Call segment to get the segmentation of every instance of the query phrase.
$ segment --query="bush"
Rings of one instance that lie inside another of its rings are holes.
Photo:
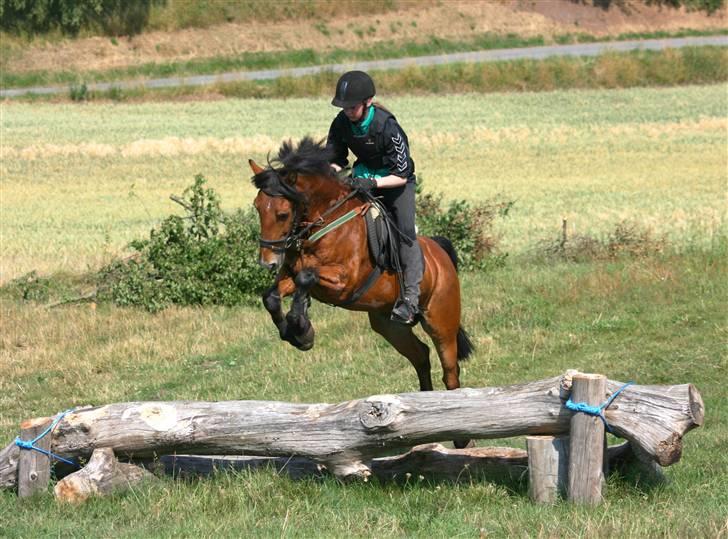
[[[185,190],[182,197],[171,197],[187,211],[185,218],[175,215],[166,218],[158,228],[152,230],[149,238],[132,242],[135,253],[127,259],[115,261],[99,273],[97,299],[110,301],[121,306],[140,306],[152,312],[158,311],[170,305],[219,305],[258,304],[261,292],[271,284],[272,276],[257,265],[259,229],[258,217],[254,210],[239,210],[229,215],[222,212],[219,199],[214,190],[205,187],[206,181],[202,175],[197,175],[193,185]],[[463,269],[482,269],[503,264],[506,255],[496,253],[497,241],[492,229],[495,218],[506,215],[514,202],[497,203],[493,202],[473,206],[464,201],[455,201],[443,209],[441,197],[427,193],[419,195],[417,209],[420,234],[445,236],[453,242]]]
[[[82,29],[98,29],[107,34],[114,35],[132,35],[141,32],[147,23],[152,5],[161,5],[165,0],[0,0],[0,26],[2,30],[32,35],[57,30],[65,34],[76,35]]]
[[[469,270],[485,270],[489,268],[503,266],[508,253],[498,253],[497,246],[498,241],[493,229],[496,218],[506,217],[515,201],[500,202],[493,200],[474,205],[464,200],[454,200],[445,207],[442,200],[442,196],[423,192],[421,184],[418,184],[417,211],[418,234],[429,236],[444,236],[452,242],[459,257],[460,269]]]
[[[558,240],[542,242],[536,250],[545,253],[547,258],[555,258],[575,262],[582,262],[596,260],[613,260],[624,257],[641,258],[658,255],[664,252],[666,248],[666,239],[662,236],[655,236],[650,230],[628,221],[622,221],[616,225],[613,231],[603,238],[596,238],[590,235],[578,234],[569,237],[566,232],[566,222],[563,223],[561,236]]]
[[[131,242],[131,246],[136,252],[131,258],[113,263],[100,272],[99,298],[109,300],[120,306],[141,306],[151,311],[157,311],[172,304],[185,305],[232,305],[257,302],[260,294],[271,282],[271,276],[257,265],[259,228],[257,216],[253,210],[239,210],[229,215],[223,213],[217,196],[213,190],[205,187],[206,180],[198,174],[193,185],[186,189],[182,197],[174,199],[184,207],[188,215],[184,217],[174,215],[165,219],[157,229],[152,230],[148,239]]]

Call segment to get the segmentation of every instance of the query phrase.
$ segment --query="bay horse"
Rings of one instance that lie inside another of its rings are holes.
[[[396,274],[391,271],[375,273],[375,263],[368,247],[366,223],[363,215],[370,205],[364,196],[333,171],[330,165],[331,156],[323,143],[305,136],[295,148],[291,142],[284,142],[276,158],[264,169],[249,159],[253,174],[252,183],[259,190],[253,203],[259,215],[261,232],[259,262],[264,267],[277,273],[274,285],[263,294],[263,302],[282,338],[301,350],[312,349],[314,341],[314,329],[306,313],[312,297],[324,303],[368,313],[370,326],[413,364],[422,391],[432,390],[429,349],[414,333],[412,328],[389,320],[389,314],[398,297],[399,285]],[[465,360],[473,351],[472,343],[460,324],[461,302],[456,253],[450,241],[444,238],[418,237],[425,261],[419,303],[422,326],[434,343],[442,367],[444,384],[448,391],[460,387],[458,360]],[[315,234],[345,215],[356,216],[322,236]],[[281,299],[293,294],[291,309],[286,316],[282,312]],[[375,279],[362,294],[363,283]]]

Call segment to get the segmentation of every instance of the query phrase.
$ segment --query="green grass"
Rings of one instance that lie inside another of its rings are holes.
[[[530,251],[541,241],[558,237],[562,217],[568,218],[569,234],[607,235],[619,221],[629,220],[666,237],[677,249],[693,245],[708,249],[725,228],[725,85],[653,89],[567,91],[527,94],[503,94],[414,97],[382,97],[406,129],[424,189],[442,192],[448,200],[463,198],[474,202],[491,198],[517,200],[507,219],[498,226],[502,250],[514,254]],[[211,102],[63,105],[10,103],[2,105],[3,158],[0,164],[0,226],[4,232],[0,283],[37,269],[43,275],[56,271],[85,272],[118,256],[129,241],[146,236],[150,228],[179,207],[167,198],[191,184],[195,173],[204,173],[228,210],[250,204],[254,195],[247,158],[263,162],[287,137],[296,140],[308,134],[323,138],[336,111],[326,99],[230,100]]]
[[[287,536],[364,537],[469,535],[520,536],[716,536],[724,525],[728,486],[725,451],[727,406],[723,386],[727,368],[721,339],[725,338],[726,251],[724,246],[711,252],[603,263],[563,264],[515,263],[484,276],[464,275],[465,323],[479,350],[463,367],[463,384],[472,387],[507,384],[554,375],[570,368],[607,373],[612,378],[647,384],[696,383],[705,401],[707,425],[686,435],[683,461],[665,470],[671,482],[655,489],[627,477],[611,476],[605,492],[608,501],[598,508],[573,507],[563,502],[553,507],[536,507],[528,501],[525,483],[476,481],[461,485],[415,481],[405,486],[377,483],[341,485],[330,479],[294,481],[270,472],[224,474],[199,481],[167,480],[77,508],[54,504],[50,495],[19,501],[12,493],[0,493],[0,526],[4,536],[138,537]],[[312,314],[318,333],[317,347],[305,355],[277,341],[263,309],[172,309],[155,316],[140,311],[80,306],[49,310],[5,300],[0,302],[4,318],[0,438],[10,441],[22,419],[82,404],[151,399],[263,399],[302,402],[334,402],[370,394],[416,390],[414,370],[366,328],[365,316],[314,304]],[[432,374],[440,378],[436,362]]]
[[[26,87],[98,82],[110,82],[133,79],[173,77],[221,73],[231,71],[248,71],[285,68],[443,54],[484,50],[541,46],[549,44],[542,36],[526,38],[511,34],[507,35],[486,33],[458,41],[433,37],[423,43],[387,41],[376,43],[365,48],[349,49],[336,48],[329,51],[317,51],[311,48],[276,52],[251,52],[233,56],[222,56],[164,63],[152,63],[100,71],[87,71],[82,73],[65,70],[13,73],[4,68],[0,84],[0,88],[22,88]],[[641,39],[719,35],[728,35],[728,30],[710,31],[687,31],[634,34],[621,34],[617,36],[596,37],[585,34],[569,34],[555,37],[553,42],[560,44]]]
[[[425,189],[476,202],[496,196],[517,201],[499,230],[502,250],[510,253],[505,266],[483,274],[463,274],[463,322],[478,350],[463,367],[462,382],[469,387],[503,385],[557,375],[570,367],[644,384],[696,383],[706,404],[706,424],[686,435],[682,461],[666,470],[670,482],[655,488],[618,475],[609,478],[604,505],[537,507],[528,501],[525,481],[476,481],[462,485],[415,481],[405,486],[376,483],[341,485],[330,479],[294,481],[271,472],[223,474],[194,482],[168,479],[80,507],[57,505],[49,495],[19,501],[12,493],[0,492],[0,534],[4,537],[222,537],[258,536],[393,537],[414,536],[715,537],[724,534],[728,495],[728,420],[725,299],[728,295],[728,246],[725,216],[726,84],[654,89],[560,91],[544,93],[395,97],[386,100],[406,129]],[[53,277],[51,296],[88,285],[82,275],[121,253],[128,240],[145,236],[153,225],[178,208],[167,195],[180,192],[202,171],[229,209],[251,204],[253,193],[246,161],[251,156],[260,161],[286,137],[324,136],[334,112],[325,98],[280,100],[228,100],[216,102],[64,105],[3,103],[0,123],[3,138],[0,180],[1,279],[4,283],[31,270]],[[317,347],[304,354],[279,341],[263,308],[170,308],[158,314],[91,303],[46,309],[43,303],[23,302],[6,287],[0,288],[0,446],[12,441],[22,420],[82,405],[146,399],[255,399],[334,403],[372,394],[414,391],[418,387],[414,369],[368,329],[364,315],[313,303],[311,314],[317,333]],[[570,233],[603,237],[625,218],[668,238],[663,255],[570,263],[542,257],[542,240],[557,239],[565,215]],[[434,360],[433,378],[440,389],[440,368]],[[501,442],[522,446],[520,438]]]

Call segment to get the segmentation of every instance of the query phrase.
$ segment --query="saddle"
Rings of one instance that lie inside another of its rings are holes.
[[[379,200],[373,197],[369,198],[370,205],[365,214],[365,218],[369,251],[375,264],[374,270],[370,274],[367,279],[342,305],[353,303],[359,299],[376,281],[384,271],[391,271],[396,273],[399,284],[400,296],[404,293],[404,278],[399,256],[399,246],[402,236],[393,224],[393,220]]]
[[[388,220],[384,217],[387,211],[380,202],[374,200],[365,215],[368,243],[370,253],[377,266],[384,270],[395,270],[395,266],[394,257],[398,255],[393,248],[392,235],[388,226]],[[394,238],[396,242],[396,234]]]

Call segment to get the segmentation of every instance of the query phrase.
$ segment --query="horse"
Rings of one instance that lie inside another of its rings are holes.
[[[351,310],[368,312],[370,327],[383,337],[415,367],[421,391],[433,390],[429,347],[416,336],[412,327],[390,321],[389,314],[398,297],[400,284],[394,271],[379,272],[368,247],[367,228],[363,215],[370,207],[367,198],[330,167],[331,156],[324,143],[305,136],[295,148],[291,141],[283,142],[277,157],[264,168],[249,160],[253,173],[252,182],[258,190],[254,203],[260,219],[259,264],[276,274],[275,283],[263,295],[263,303],[284,340],[304,351],[313,348],[315,333],[307,313],[311,296],[319,301]],[[468,335],[461,326],[461,300],[456,251],[446,238],[418,236],[425,263],[419,302],[421,325],[434,344],[443,370],[443,382],[448,391],[460,388],[460,368],[458,362],[469,357],[474,349]],[[284,316],[282,308],[282,298],[293,295],[290,311]],[[333,224],[348,215],[349,220],[334,229]],[[456,446],[464,447],[468,441],[456,441]]]

